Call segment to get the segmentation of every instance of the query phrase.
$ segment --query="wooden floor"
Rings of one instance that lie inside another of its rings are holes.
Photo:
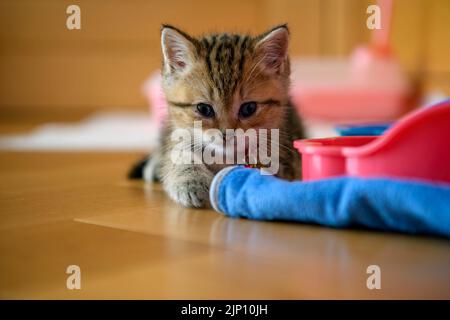
[[[0,298],[90,298],[177,298],[268,298],[272,299],[341,298],[450,298],[450,240],[355,230],[335,230],[316,226],[231,219],[210,210],[193,210],[180,207],[166,198],[159,185],[147,185],[139,181],[127,181],[124,176],[129,165],[140,156],[136,154],[40,153],[0,152]],[[381,267],[381,290],[369,290],[366,286],[366,267],[374,264]],[[68,290],[66,286],[66,267],[77,264],[81,269],[81,290]]]

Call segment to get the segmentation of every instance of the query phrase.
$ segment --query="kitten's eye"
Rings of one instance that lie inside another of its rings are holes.
[[[209,105],[204,103],[201,103],[197,104],[197,109],[198,113],[205,117],[210,118],[215,116],[215,114],[214,110],[211,105]]]
[[[255,102],[246,102],[241,105],[239,112],[239,116],[242,118],[247,118],[254,114],[257,108],[257,103]]]

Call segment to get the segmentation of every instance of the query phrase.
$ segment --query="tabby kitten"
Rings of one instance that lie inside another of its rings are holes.
[[[171,140],[171,133],[178,128],[193,130],[194,121],[201,121],[203,133],[212,128],[219,129],[225,142],[228,138],[225,133],[225,129],[274,129],[279,129],[279,169],[277,176],[287,179],[299,178],[300,159],[298,153],[292,147],[293,140],[303,137],[302,127],[295,111],[289,102],[290,67],[288,53],[289,32],[287,25],[280,25],[263,34],[256,36],[223,33],[195,38],[170,25],[163,25],[161,35],[163,58],[162,76],[164,93],[169,107],[169,113],[162,138],[162,146],[151,158],[142,162],[132,170],[130,177],[142,176],[149,181],[161,181],[164,189],[170,198],[186,207],[204,207],[209,205],[209,188],[214,174],[226,165],[208,165],[204,163],[176,164],[171,159],[170,153],[176,143]],[[223,146],[216,146],[224,152]],[[195,152],[190,144],[190,152]]]

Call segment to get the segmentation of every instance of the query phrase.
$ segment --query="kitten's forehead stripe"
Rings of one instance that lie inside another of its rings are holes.
[[[240,38],[238,35],[234,35],[233,38],[233,42],[234,46],[237,46],[238,42],[239,42]]]
[[[247,47],[247,43],[249,38],[248,36],[245,36],[240,43],[239,47],[240,55],[239,68],[239,72],[242,73],[245,60],[245,52]]]
[[[224,34],[208,36],[200,39],[199,43],[201,43],[209,76],[214,84],[223,103],[227,105],[231,100],[237,86],[241,82],[246,53],[249,51],[251,38],[248,36],[243,36],[234,34],[232,35],[224,33]]]

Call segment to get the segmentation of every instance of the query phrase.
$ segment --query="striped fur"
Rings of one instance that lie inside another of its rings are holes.
[[[289,86],[290,66],[287,54],[288,36],[288,29],[286,25],[280,25],[258,36],[222,33],[198,37],[193,37],[172,26],[164,25],[162,29],[162,45],[164,58],[162,71],[163,79],[163,87],[169,106],[169,118],[166,125],[161,149],[153,158],[152,163],[147,165],[152,171],[144,169],[148,180],[160,179],[167,194],[174,200],[186,206],[203,207],[208,205],[208,189],[213,175],[225,165],[209,166],[202,164],[174,165],[169,158],[173,145],[169,135],[177,128],[192,129],[195,121],[202,121],[203,130],[214,128],[223,132],[227,129],[280,129],[280,169],[278,176],[288,179],[299,178],[300,158],[292,147],[292,140],[303,136],[301,124],[289,102]],[[257,112],[247,119],[239,118],[239,109],[242,104],[252,100],[258,104]],[[204,118],[195,111],[197,103],[207,103],[214,107],[215,118]]]

